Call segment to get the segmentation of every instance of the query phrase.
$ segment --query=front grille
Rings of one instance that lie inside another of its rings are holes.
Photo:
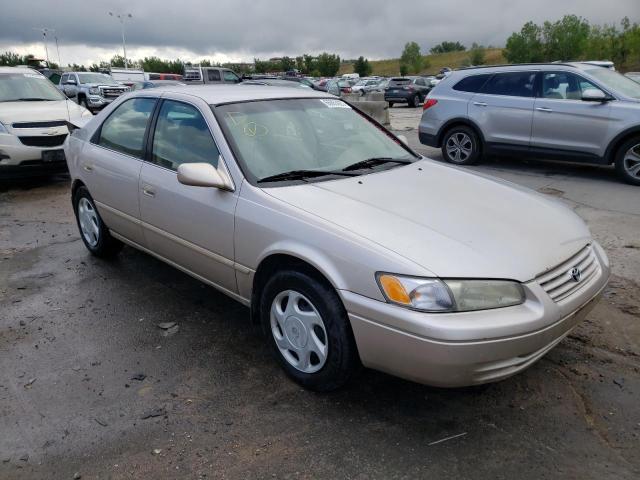
[[[119,89],[106,88],[102,88],[102,94],[105,98],[106,97],[114,98],[119,96],[125,92],[125,90]]]
[[[59,146],[63,144],[68,134],[61,134],[63,135],[47,136],[20,136],[18,137],[23,145],[37,147],[54,147]]]
[[[42,128],[62,126],[66,126],[67,122],[63,120],[56,121],[31,122],[17,122],[12,124],[13,128]]]
[[[591,245],[588,245],[566,261],[537,277],[538,283],[553,300],[557,302],[568,297],[582,288],[594,276],[600,271],[600,266],[595,254]],[[574,268],[579,269],[580,273],[579,281],[575,281],[571,273]]]

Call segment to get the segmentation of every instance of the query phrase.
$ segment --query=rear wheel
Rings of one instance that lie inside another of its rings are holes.
[[[444,159],[448,162],[459,165],[471,165],[477,163],[480,158],[480,144],[477,134],[471,128],[464,126],[456,126],[447,131],[443,139],[442,148],[442,152]]]
[[[388,102],[389,106],[389,108],[392,108],[394,104],[394,102]]]
[[[272,276],[263,289],[260,301],[261,324],[274,354],[289,377],[306,388],[317,391],[329,391],[337,389],[347,383],[358,370],[359,362],[355,343],[346,312],[339,297],[330,285],[305,272],[288,270],[279,272]]]
[[[636,136],[624,143],[618,150],[615,160],[615,164],[616,170],[620,177],[628,183],[640,186],[640,136]]]
[[[419,107],[420,103],[420,98],[419,94],[416,94],[410,101],[409,105],[414,108],[415,108]]]
[[[104,258],[112,257],[120,251],[123,245],[120,241],[112,237],[102,220],[95,206],[95,204],[86,187],[82,186],[75,193],[73,199],[73,205],[81,238],[86,247],[93,255]]]

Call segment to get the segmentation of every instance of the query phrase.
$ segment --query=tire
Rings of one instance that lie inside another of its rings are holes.
[[[617,172],[621,179],[630,184],[640,186],[640,136],[635,136],[624,143],[618,148],[615,159],[615,167]]]
[[[443,157],[447,162],[458,165],[472,165],[478,162],[481,156],[481,145],[478,136],[474,130],[466,126],[456,126],[447,131],[444,135],[441,148]]]
[[[416,108],[420,106],[420,98],[419,94],[417,94],[410,100],[409,105],[411,107]]]
[[[347,383],[357,372],[360,366],[359,357],[345,308],[335,291],[329,284],[304,271],[287,270],[275,273],[264,286],[259,303],[260,321],[273,353],[288,376],[303,387],[320,392],[326,392],[338,389]]]
[[[394,104],[394,102],[388,102],[389,106],[389,108],[392,108]]]
[[[73,199],[73,206],[81,239],[89,251],[94,255],[101,258],[110,258],[114,256],[122,249],[123,245],[120,241],[112,237],[96,209],[95,204],[86,187],[82,186],[76,190]]]

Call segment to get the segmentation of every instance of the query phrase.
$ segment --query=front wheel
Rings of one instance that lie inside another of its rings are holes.
[[[443,139],[442,148],[442,152],[444,159],[448,162],[459,165],[471,165],[477,163],[480,158],[480,143],[477,135],[471,128],[464,126],[454,127],[447,131]]]
[[[81,238],[87,249],[95,256],[105,258],[112,257],[120,251],[123,245],[120,241],[112,237],[102,220],[95,206],[95,204],[87,188],[82,185],[75,193],[73,199],[73,205]]]
[[[615,165],[618,175],[625,181],[630,184],[640,186],[640,136],[636,136],[623,144],[618,150],[615,160]]]
[[[409,104],[411,107],[415,108],[419,107],[420,103],[420,98],[419,94],[416,94],[412,99]]]
[[[346,312],[339,297],[330,285],[305,272],[289,270],[280,272],[272,276],[263,289],[260,301],[260,313],[262,326],[274,354],[289,377],[304,387],[316,391],[332,391],[346,384],[358,370],[359,360],[355,343]]]

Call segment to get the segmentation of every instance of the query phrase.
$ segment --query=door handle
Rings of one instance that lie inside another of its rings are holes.
[[[85,171],[89,172],[93,171],[93,166],[89,164],[83,164],[82,166]]]
[[[155,195],[155,190],[152,186],[148,185],[144,185],[142,190],[144,194],[150,197],[154,197]]]
[[[487,105],[487,103],[483,102],[478,102],[474,101],[473,104],[473,105],[477,106],[486,107]]]
[[[553,110],[551,108],[545,107],[536,107],[536,110],[544,112],[552,112]]]

